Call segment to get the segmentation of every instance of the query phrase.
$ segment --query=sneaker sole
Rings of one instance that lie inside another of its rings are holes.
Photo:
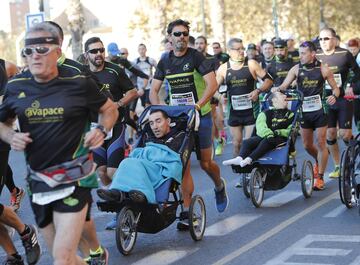
[[[38,258],[35,262],[31,263],[27,263],[30,265],[35,265],[40,259],[42,255],[42,248],[39,241],[39,233],[37,227],[33,225],[28,225],[31,227],[33,228],[31,229],[34,229],[36,236],[39,248],[39,256]]]
[[[18,205],[17,208],[11,205],[9,206],[12,210],[16,212],[20,209],[21,205],[21,201],[22,201],[25,195],[25,191],[22,189],[21,188],[22,192],[20,196],[19,203],[15,205]]]

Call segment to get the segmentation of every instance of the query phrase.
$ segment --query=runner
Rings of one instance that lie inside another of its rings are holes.
[[[288,53],[286,43],[284,40],[280,39],[276,39],[274,42],[275,52],[275,60],[273,60],[270,64],[267,69],[268,73],[273,77],[274,81],[274,86],[276,87],[282,84],[285,79],[287,74],[292,67],[294,66],[294,61],[293,63],[292,59],[288,58]]]
[[[105,135],[113,126],[118,115],[115,104],[100,93],[94,81],[83,74],[75,73],[64,66],[57,66],[57,60],[61,54],[57,29],[46,23],[40,23],[29,29],[25,36],[25,47],[23,51],[30,69],[8,82],[4,102],[0,108],[0,137],[7,142],[16,150],[25,150],[29,173],[28,177],[31,205],[35,215],[35,219],[54,259],[54,264],[85,264],[76,254],[77,247],[82,233],[88,206],[91,200],[90,187],[96,181],[96,177],[92,170],[92,157],[87,148],[93,149],[102,145]],[[99,111],[99,125],[88,133],[90,111]],[[15,133],[7,122],[17,116],[22,132]],[[73,176],[73,182],[67,183],[63,181],[65,176]],[[81,164],[82,171],[76,170]],[[53,176],[54,170],[57,174]]]
[[[243,138],[243,129],[245,139],[249,138],[253,132],[257,115],[259,110],[258,97],[260,93],[268,90],[273,85],[272,77],[266,73],[256,61],[245,57],[245,49],[241,39],[233,38],[228,41],[227,47],[230,52],[230,61],[225,64],[221,65],[217,73],[217,81],[219,85],[224,82],[227,86],[227,90],[229,102],[229,118],[228,123],[233,139],[233,157],[238,156]],[[264,81],[261,87],[256,89],[255,83],[258,77]]]
[[[319,62],[316,58],[316,47],[311,41],[305,41],[300,46],[300,63],[292,67],[283,83],[276,88],[279,90],[285,90],[291,85],[294,80],[297,80],[297,88],[303,93],[304,99],[302,107],[301,128],[301,133],[303,144],[307,152],[315,159],[314,170],[315,183],[314,184],[314,190],[320,190],[324,189],[324,182],[323,178],[328,159],[328,151],[326,145],[326,134],[328,121],[328,117],[325,104],[334,105],[340,93],[331,71],[326,65]],[[332,90],[332,95],[325,98],[323,92],[323,87],[326,79],[330,85]],[[316,130],[317,147],[315,147],[313,137]]]
[[[287,43],[288,54],[288,58],[289,58],[295,63],[299,63],[300,57],[299,52],[300,51],[295,48],[295,43],[293,35],[290,35],[287,39],[286,43]]]
[[[170,105],[195,105],[196,109],[201,112],[199,132],[199,140],[201,156],[200,165],[201,167],[213,181],[215,185],[215,192],[217,211],[224,212],[228,205],[228,200],[226,192],[225,180],[220,177],[220,169],[212,158],[212,126],[211,109],[209,101],[217,89],[217,85],[214,72],[209,63],[201,53],[191,48],[188,48],[189,32],[189,22],[179,19],[170,23],[167,29],[168,37],[173,46],[174,50],[163,56],[159,63],[154,77],[150,94],[150,99],[152,104],[159,104],[160,102],[158,94],[162,83],[165,78],[169,81],[170,91]],[[190,204],[194,188],[193,181],[190,171],[190,164],[190,162],[185,170],[182,185],[182,191],[184,202],[184,212],[181,213],[182,222],[178,223],[178,229],[188,228],[188,208]]]
[[[350,52],[342,48],[336,46],[337,43],[335,30],[331,28],[325,28],[320,31],[319,39],[322,50],[317,53],[317,59],[328,66],[334,74],[335,81],[340,89],[340,96],[334,105],[329,108],[328,121],[327,142],[329,146],[329,149],[334,161],[335,167],[334,171],[329,174],[329,178],[335,178],[339,176],[340,153],[338,144],[337,143],[337,124],[339,127],[339,135],[344,141],[346,144],[352,137],[352,126],[353,106],[352,102],[344,99],[344,95],[353,95],[353,89],[351,86],[347,88],[347,84],[346,83],[349,70],[352,69],[354,76],[354,88],[358,88],[360,85],[360,72],[359,68]],[[327,96],[331,94],[330,86],[326,83],[325,87]]]
[[[263,56],[261,58],[261,67],[264,69],[266,69],[274,59],[274,54],[275,52],[274,47],[274,43],[269,41],[264,41],[262,44],[262,54]]]

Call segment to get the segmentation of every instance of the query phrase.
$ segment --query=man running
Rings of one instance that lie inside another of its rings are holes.
[[[3,103],[0,108],[0,137],[6,142],[10,143],[12,148],[16,150],[25,150],[29,173],[28,177],[31,205],[35,215],[35,219],[54,259],[54,264],[85,264],[76,254],[78,244],[82,233],[88,206],[91,200],[90,186],[97,180],[93,171],[92,156],[89,152],[89,148],[93,149],[101,146],[108,131],[113,127],[118,115],[115,104],[100,93],[94,81],[83,74],[75,74],[66,67],[56,65],[61,52],[57,29],[47,23],[40,23],[29,29],[25,36],[25,47],[23,51],[30,70],[9,81]],[[90,112],[99,112],[99,123],[97,127],[88,132]],[[15,133],[8,124],[17,115],[22,132]]]
[[[323,64],[328,66],[332,71],[337,85],[340,89],[340,96],[334,105],[329,107],[328,119],[327,142],[329,149],[334,161],[335,167],[334,171],[329,174],[329,178],[334,178],[339,177],[340,151],[337,142],[337,125],[339,128],[339,134],[346,144],[352,137],[352,126],[353,106],[352,102],[344,99],[344,95],[353,95],[353,87],[347,87],[347,78],[350,68],[354,74],[354,88],[358,88],[360,85],[360,69],[351,53],[347,50],[336,46],[337,43],[335,30],[331,28],[325,28],[320,31],[319,39],[322,50],[317,53],[317,59]],[[331,87],[327,84],[325,86],[326,96],[331,95]]]
[[[274,43],[269,41],[264,41],[262,44],[261,49],[262,51],[261,66],[264,69],[266,69],[274,59],[274,54],[275,52],[274,47]]]
[[[254,129],[257,113],[259,109],[258,98],[260,93],[268,90],[273,84],[272,78],[255,60],[245,57],[245,49],[242,40],[237,38],[233,38],[228,41],[227,47],[230,52],[230,60],[225,64],[221,65],[217,73],[217,80],[218,84],[225,82],[227,89],[229,104],[229,117],[228,122],[233,139],[233,157],[238,156],[243,138],[243,130],[245,139],[250,137]],[[255,83],[256,84],[257,77],[263,80],[261,87],[256,89]]]
[[[291,68],[285,80],[277,89],[284,90],[288,88],[294,80],[297,80],[297,88],[303,93],[304,97],[302,108],[301,127],[301,133],[303,144],[307,152],[315,159],[314,172],[315,181],[314,186],[315,191],[324,189],[324,182],[323,178],[328,159],[328,151],[326,145],[326,134],[328,121],[328,117],[325,104],[334,105],[340,93],[331,71],[326,65],[319,62],[316,58],[316,47],[311,41],[305,41],[300,46],[300,63]],[[332,90],[332,94],[326,98],[324,97],[323,88],[325,81],[328,81]],[[314,144],[314,131],[316,131],[317,147]]]
[[[224,212],[228,205],[228,201],[224,179],[220,177],[220,168],[212,158],[212,122],[210,100],[217,89],[215,74],[208,61],[200,52],[188,47],[189,33],[189,22],[179,19],[170,23],[167,28],[168,37],[173,46],[174,50],[164,54],[158,65],[154,77],[150,94],[150,99],[152,104],[159,104],[160,100],[158,94],[164,79],[168,80],[170,89],[170,105],[193,105],[201,114],[199,130],[199,142],[201,155],[200,166],[208,175],[213,180],[215,187],[216,207],[219,212]],[[187,164],[182,183],[182,189],[184,201],[184,212],[181,213],[181,218],[183,222],[178,224],[178,228],[188,228],[188,208],[190,204],[194,186],[192,177],[190,173],[190,163]]]

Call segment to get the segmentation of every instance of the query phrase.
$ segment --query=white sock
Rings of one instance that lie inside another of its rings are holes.
[[[243,159],[242,157],[239,156],[235,157],[235,158],[223,161],[222,164],[226,166],[229,165],[240,165],[240,164]]]
[[[243,167],[244,167],[251,164],[252,163],[252,159],[250,157],[246,157],[245,159],[240,162],[240,166]]]

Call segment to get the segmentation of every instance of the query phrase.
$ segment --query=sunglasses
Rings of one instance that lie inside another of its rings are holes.
[[[240,48],[242,47],[238,48],[230,48],[230,50],[237,51],[245,51],[245,48]]]
[[[31,47],[25,47],[22,51],[22,55],[26,56],[30,56],[34,53],[35,53],[39,55],[46,55],[48,54],[56,48],[58,47],[57,45],[53,48],[45,46]]]
[[[105,48],[96,48],[94,49],[89,50],[86,52],[93,54],[97,54],[98,52],[103,53],[105,52]]]
[[[332,38],[328,37],[323,37],[325,38],[319,38],[319,41],[328,41]]]
[[[182,31],[184,32],[179,31],[171,33],[174,35],[172,36],[179,37],[182,35],[185,37],[189,36],[189,32],[187,31]]]
[[[120,53],[120,55],[125,55],[129,53],[127,53]]]

